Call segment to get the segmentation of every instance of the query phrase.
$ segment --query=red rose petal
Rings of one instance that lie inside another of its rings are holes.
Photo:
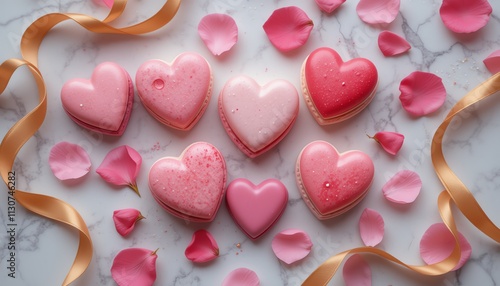
[[[208,231],[202,229],[197,231],[193,235],[192,240],[185,250],[185,256],[190,260],[197,263],[201,263],[210,261],[218,257],[219,253],[219,249],[216,241]]]
[[[245,268],[238,268],[229,273],[223,281],[221,286],[260,286],[260,281],[258,277],[255,272],[249,269]]]
[[[423,116],[431,113],[439,109],[444,104],[446,97],[446,91],[441,78],[431,73],[417,71],[412,73],[401,81],[399,89],[402,92],[399,98],[404,109],[413,116]]]
[[[483,62],[489,71],[493,74],[500,72],[500,50],[497,50],[490,54],[487,58],[483,60]]]
[[[238,40],[238,28],[233,18],[225,14],[213,13],[215,14],[209,14],[202,18],[198,26],[198,33],[210,51],[217,56],[231,49]]]
[[[398,153],[402,146],[404,142],[404,135],[401,134],[396,132],[383,131],[381,132],[377,132],[373,137],[369,136],[370,138],[375,140],[386,152],[392,155],[396,155]]]
[[[426,264],[433,264],[438,263],[446,259],[453,251],[455,244],[455,240],[452,234],[444,223],[437,223],[430,226],[428,230],[424,234],[420,242],[420,253],[422,258]],[[470,257],[472,251],[471,246],[465,237],[459,232],[459,241],[461,252],[461,257],[458,263],[452,271],[461,268]]]
[[[393,22],[399,12],[400,4],[400,0],[360,0],[356,8],[358,15],[364,23],[373,24],[387,24]]]
[[[321,10],[327,13],[331,13],[335,10],[347,0],[315,0],[315,1]]]
[[[359,230],[361,238],[366,246],[371,246],[373,247],[377,245],[382,241],[384,234],[384,227],[385,223],[381,215],[377,211],[367,208],[363,212],[360,218],[359,223]]]
[[[127,209],[123,209],[114,211],[113,215],[113,219],[116,229],[119,234],[123,236],[127,236],[134,228],[136,222],[144,218],[138,209],[129,208]]]
[[[410,44],[403,38],[396,34],[389,31],[383,31],[379,34],[378,41],[379,50],[380,49],[384,56],[392,56],[401,54],[411,49]]]
[[[292,50],[304,45],[308,39],[314,24],[304,11],[294,5],[289,7],[286,7],[275,10],[265,23],[264,22],[263,28],[272,44],[279,50],[284,52]]]
[[[107,6],[105,7],[111,8],[113,6],[114,2],[114,0],[94,0],[92,1],[98,5],[103,6]]]
[[[83,148],[78,145],[66,142],[60,142],[51,148],[49,156],[49,166],[56,177],[60,180],[76,179],[84,176],[90,171],[91,163],[89,156]]]
[[[345,263],[343,269],[343,275],[345,286],[372,286],[372,276],[371,269],[369,265],[362,256],[358,254],[353,254]]]
[[[422,181],[417,173],[409,170],[402,170],[395,174],[382,188],[383,194],[387,200],[397,203],[402,204],[406,204],[414,202],[418,196],[420,192],[422,185]]]
[[[156,278],[156,264],[157,256],[156,251],[140,248],[128,248],[119,252],[114,259],[111,269],[111,273],[114,280],[119,286],[152,286]]]
[[[443,0],[442,4],[439,11],[442,20],[445,26],[452,31],[458,33],[469,33],[477,31],[486,25],[489,20],[492,9],[491,5],[489,4],[487,0]]]

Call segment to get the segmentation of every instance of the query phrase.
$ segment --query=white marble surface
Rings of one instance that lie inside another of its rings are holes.
[[[101,36],[90,34],[71,22],[60,24],[47,35],[40,49],[40,67],[47,84],[49,96],[49,110],[42,128],[22,149],[15,164],[18,188],[57,197],[73,205],[87,222],[94,244],[94,255],[88,270],[72,285],[115,285],[110,274],[111,261],[119,250],[130,247],[159,248],[157,285],[219,285],[228,273],[239,266],[255,270],[263,285],[298,285],[326,258],[343,250],[363,245],[358,233],[358,218],[365,207],[381,212],[386,222],[385,238],[379,247],[412,264],[422,264],[419,254],[419,241],[425,230],[432,224],[440,221],[435,200],[442,188],[432,168],[430,157],[430,139],[451,106],[469,90],[490,76],[481,60],[500,47],[500,2],[492,0],[493,14],[486,27],[472,35],[454,35],[444,27],[438,13],[440,0],[403,0],[396,20],[385,28],[405,36],[412,46],[410,53],[394,58],[384,58],[377,46],[377,36],[383,27],[372,27],[361,22],[355,11],[356,1],[348,1],[332,15],[323,14],[312,0],[266,1],[224,0],[212,1],[184,0],[174,21],[158,31],[144,36]],[[216,99],[225,81],[233,75],[245,74],[262,83],[281,77],[300,87],[300,67],[307,54],[319,46],[328,46],[337,50],[344,59],[360,56],[373,60],[380,74],[378,91],[372,103],[359,115],[343,123],[323,128],[316,124],[301,98],[299,116],[291,132],[276,148],[256,159],[246,158],[227,137],[218,117]],[[102,61],[115,61],[127,69],[132,76],[143,61],[154,58],[169,61],[183,51],[196,51],[206,57],[214,71],[214,95],[201,121],[190,132],[179,132],[163,126],[147,113],[137,97],[128,129],[121,138],[93,137],[71,121],[62,109],[59,94],[64,81],[77,77],[88,77],[95,66]],[[187,223],[171,216],[158,206],[149,192],[147,184],[148,169],[155,160],[164,156],[176,156],[187,146],[194,141],[207,141],[217,146],[226,158],[229,180],[242,176],[256,183],[271,177],[279,178],[287,187],[290,199],[282,218],[267,234],[257,241],[250,241],[234,223],[223,204],[214,222],[207,224]],[[340,150],[359,149],[369,154],[375,162],[376,175],[369,194],[358,206],[340,217],[322,222],[315,218],[299,196],[294,177],[294,163],[302,147],[316,139],[328,140]],[[60,285],[76,252],[78,238],[75,232],[25,211],[21,206],[16,209],[16,279],[7,277],[7,189],[3,186],[0,198],[0,285]],[[500,104],[498,96],[482,104],[446,133],[445,154],[450,165],[470,188],[494,222],[500,223],[500,213],[497,209],[500,198],[498,153]],[[461,270],[439,277],[423,277],[373,257],[367,257],[373,272],[373,285],[500,285],[500,248],[456,212],[457,224],[474,248],[471,259]],[[89,0],[18,0],[5,3],[0,12],[0,60],[20,56],[19,40],[25,28],[40,15],[57,11],[86,13],[102,19],[108,11]],[[430,71],[442,77],[448,94],[445,106],[430,116],[414,119],[402,109],[398,99],[400,80],[414,70]],[[261,26],[274,9],[291,5],[300,6],[316,24],[308,42],[298,50],[285,54],[279,52],[269,42]],[[144,160],[138,181],[142,199],[127,188],[114,188],[107,184],[94,172],[109,149],[127,143],[140,152]],[[50,147],[63,140],[79,144],[86,148],[93,162],[93,170],[78,185],[57,181],[47,165]],[[239,41],[231,51],[220,57],[212,56],[197,35],[197,23],[206,13],[229,13],[239,26]],[[10,126],[35,104],[36,88],[27,71],[17,73],[0,99],[0,136],[4,135]],[[280,230],[293,227],[303,229],[313,238],[313,252],[305,260],[290,266],[279,262],[271,251],[271,239]],[[401,169],[416,170],[422,178],[423,188],[417,200],[409,206],[395,206],[384,199],[380,190],[390,176]],[[205,227],[214,235],[220,247],[220,257],[207,265],[194,265],[183,256],[194,230]],[[146,217],[128,238],[123,238],[115,231],[112,220],[112,211],[128,207],[138,208]],[[399,156],[391,157],[365,135],[384,130],[401,132],[407,137]],[[132,1],[117,26],[138,22],[159,9],[162,1],[150,0]],[[343,285],[342,275],[338,272],[332,285]]]

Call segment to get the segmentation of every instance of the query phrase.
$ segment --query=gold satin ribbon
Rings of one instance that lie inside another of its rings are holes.
[[[179,8],[181,0],[168,0],[156,14],[142,22],[134,25],[122,28],[115,28],[108,24],[121,16],[128,0],[115,0],[114,4],[107,17],[101,21],[86,15],[69,13],[53,13],[42,16],[30,25],[24,33],[21,40],[21,51],[24,60],[10,59],[0,65],[0,95],[4,91],[13,73],[21,66],[27,66],[36,80],[39,96],[39,104],[11,127],[0,144],[0,175],[8,187],[8,174],[12,169],[17,154],[26,141],[39,129],[45,118],[47,107],[47,97],[45,84],[42,76],[38,68],[38,50],[46,34],[58,23],[68,20],[72,20],[89,31],[101,34],[125,34],[136,35],[151,32],[158,29],[168,23],[175,15]],[[19,204],[38,215],[58,221],[74,228],[79,231],[79,246],[73,263],[62,285],[68,285],[78,278],[87,268],[92,258],[93,250],[92,241],[87,227],[84,221],[77,211],[70,205],[56,198],[40,194],[30,193],[15,189],[14,197]]]
[[[467,219],[481,231],[500,244],[500,229],[490,220],[472,194],[468,189],[449,167],[442,152],[442,143],[444,134],[452,120],[467,108],[480,101],[500,91],[500,73],[497,73],[471,91],[455,104],[434,134],[431,147],[431,156],[435,170],[445,189],[438,197],[438,208],[443,221],[455,238],[455,244],[453,252],[445,260],[435,264],[422,266],[415,266],[406,264],[385,251],[371,247],[361,247],[348,250],[331,257],[323,263],[304,281],[302,285],[309,286],[327,285],[335,274],[344,259],[350,254],[361,253],[373,254],[416,272],[425,275],[433,276],[445,274],[451,271],[458,263],[461,255],[457,229],[454,220],[451,208],[453,202]]]

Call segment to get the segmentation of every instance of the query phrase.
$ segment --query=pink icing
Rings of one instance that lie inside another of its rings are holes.
[[[226,202],[229,210],[235,221],[250,238],[255,239],[259,237],[267,231],[279,218],[285,209],[288,199],[288,191],[281,181],[274,179],[268,179],[256,186],[246,179],[240,178],[233,181],[229,184],[226,193]]]
[[[188,220],[206,222],[211,221],[214,219],[223,197],[226,180],[226,168],[224,159],[221,153],[213,145],[203,142],[197,142],[187,147],[179,158],[166,157],[159,160],[153,164],[149,173],[149,186],[152,193],[157,202],[169,212],[174,215]]]
[[[312,207],[319,212],[319,218],[342,210],[347,207],[352,207],[368,190],[374,177],[374,166],[370,157],[361,151],[354,150],[339,154],[335,148],[327,142],[323,141],[314,141],[307,145],[302,151],[298,159],[297,177],[299,186],[304,194],[306,201],[313,203],[308,207]]]
[[[262,87],[253,79],[245,76],[239,76],[233,78],[226,83],[219,97],[219,113],[226,129],[237,146],[246,154],[250,157],[254,157],[268,150],[274,146],[288,133],[296,118],[299,110],[299,99],[297,91],[293,85],[287,81],[283,80],[275,80],[268,83]]]
[[[105,62],[98,65],[94,70],[90,80],[84,79],[73,79],[65,83],[61,91],[61,99],[63,107],[69,115],[75,122],[84,127],[95,131],[110,135],[121,135],[124,131],[130,117],[133,100],[133,89],[130,77],[124,69],[115,63]]]
[[[310,97],[314,105],[314,107],[324,119],[334,118],[354,110],[371,98],[376,88],[378,77],[376,67],[369,60],[362,58],[356,58],[344,63],[338,53],[332,49],[324,47],[315,50],[307,57],[304,67],[304,78],[307,91],[306,97]]]
[[[211,69],[208,63],[201,55],[190,52],[185,52],[176,57],[171,65],[160,60],[151,60],[147,61],[140,66],[136,74],[136,85],[141,100],[147,110],[158,120],[164,124],[177,129],[188,130],[192,128],[202,116],[207,106],[211,96],[212,88],[212,76]]]

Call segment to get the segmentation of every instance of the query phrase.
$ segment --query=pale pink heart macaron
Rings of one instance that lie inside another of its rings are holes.
[[[189,130],[194,127],[204,113],[210,100],[212,92],[212,71],[210,65],[203,56],[193,52],[186,52],[177,56],[171,64],[157,59],[146,61],[139,68],[136,74],[136,85],[141,101],[148,112],[155,118],[162,123],[173,128],[181,130]]]
[[[189,221],[198,222],[211,222],[215,217],[222,201],[224,194],[227,175],[225,161],[222,155],[216,147],[206,142],[198,142],[192,144],[185,149],[179,157],[165,157],[160,159],[153,164],[149,172],[149,187],[152,194],[155,199],[166,211],[175,216]]]
[[[242,152],[251,158],[256,157],[276,146],[290,131],[297,117],[299,109],[299,98],[297,90],[290,82],[283,80],[274,80],[261,87],[253,78],[245,76],[237,76],[227,81],[220,93],[218,102],[219,110],[219,115],[226,131],[231,139]]]
[[[103,62],[95,68],[90,79],[73,79],[66,82],[63,86],[61,92],[61,101],[64,109],[72,120],[81,126],[90,130],[104,134],[116,136],[120,136],[124,133],[130,117],[132,109],[134,93],[132,81],[127,71],[117,64],[110,62]]]
[[[296,168],[296,180],[303,199],[314,215],[321,220],[328,219],[337,216],[346,212],[359,203],[366,195],[370,188],[374,175],[374,165],[370,157],[366,154],[357,150],[348,151],[340,154],[330,143],[323,141],[313,141],[303,148],[297,159]]]

